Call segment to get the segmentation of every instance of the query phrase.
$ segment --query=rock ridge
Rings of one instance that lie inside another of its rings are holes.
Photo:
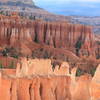
[[[32,20],[20,19],[18,16],[14,15],[10,17],[6,17],[2,16],[0,18],[0,27],[1,25],[0,34],[1,38],[0,39],[2,45],[2,41],[4,41],[6,45],[7,44],[12,46],[18,44],[18,41],[22,42],[23,41],[27,41],[34,42],[39,44],[43,44],[51,46],[55,48],[63,48],[69,50],[70,50],[76,54],[77,55],[82,55],[91,56],[89,55],[95,56],[94,40],[94,36],[92,31],[92,27],[88,26],[81,25],[77,25],[71,24],[67,22],[47,22],[40,20],[30,21]]]

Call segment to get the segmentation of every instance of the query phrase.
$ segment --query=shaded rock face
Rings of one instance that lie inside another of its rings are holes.
[[[25,43],[28,44],[29,42],[30,46],[33,42],[40,44],[43,44],[48,45],[52,47],[59,48],[63,48],[67,50],[70,50],[76,54],[80,56],[83,55],[81,56],[85,55],[86,56],[95,55],[95,51],[93,45],[94,47],[94,37],[92,33],[92,28],[89,26],[79,25],[75,25],[64,22],[45,22],[40,20],[32,21],[24,19],[21,19],[17,16],[7,17],[1,16],[0,25],[0,44],[2,45],[6,44],[4,45],[16,46],[20,47],[22,43],[22,45],[25,49],[26,46],[27,50],[26,52],[24,48],[24,51],[22,51],[26,53],[28,51],[29,54],[31,51],[25,44]]]
[[[97,49],[96,50],[97,58],[100,58],[100,35],[95,35],[96,45],[97,43],[96,47]]]

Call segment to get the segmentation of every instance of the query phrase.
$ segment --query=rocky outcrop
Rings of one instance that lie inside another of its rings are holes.
[[[51,65],[51,60],[49,59],[46,60],[42,59],[36,59],[30,60],[32,59],[27,60],[25,57],[24,59],[22,59],[20,63],[17,64],[16,73],[17,76],[20,77],[26,76],[39,75],[57,75],[57,76],[61,75],[59,76],[64,75],[69,75],[69,64],[66,62],[64,62],[60,65],[56,65],[53,69],[52,63]]]
[[[37,77],[33,77],[29,78],[28,77],[24,78],[9,78],[2,76],[4,77],[0,77],[0,97],[1,95],[0,99],[3,100],[64,100],[68,99],[66,100],[71,100],[71,95],[69,87],[70,87],[70,77],[64,76],[66,77],[58,76],[59,77],[55,76],[51,76],[49,77],[45,76],[39,77],[41,76]]]
[[[74,84],[74,90],[72,90],[72,100],[91,100],[90,89],[89,91],[90,87],[90,84],[91,80],[89,75],[84,75],[80,77],[79,77],[78,81],[77,79],[75,86]]]
[[[76,77],[76,72],[77,68],[74,68],[72,69],[70,75],[69,72],[69,66],[67,62],[65,62],[62,64],[61,64],[60,68],[56,66],[53,70],[51,64],[50,60],[37,59],[33,60],[26,60],[24,57],[21,61],[21,63],[18,63],[16,71],[16,73],[15,74],[15,70],[10,69],[4,69],[0,70],[0,100],[92,100],[99,100],[100,98],[100,86],[99,82],[100,78],[99,77],[99,73],[100,67],[98,67],[95,74],[93,78],[90,75],[86,74],[79,77]],[[65,67],[66,69],[66,70],[64,69]],[[37,62],[37,67],[36,65]]]
[[[0,40],[0,44],[2,45],[6,44],[5,45],[15,46],[16,44],[16,47],[20,47],[21,45],[25,47],[25,45],[28,52],[29,53],[30,51],[25,43],[29,43],[30,45],[34,42],[35,42],[39,44],[43,44],[48,45],[52,47],[59,48],[63,48],[67,50],[70,50],[76,54],[81,56],[86,55],[86,56],[95,55],[95,51],[93,47],[94,47],[94,37],[92,33],[92,28],[90,26],[78,25],[71,24],[64,22],[47,22],[39,20],[31,21],[32,20],[20,19],[18,16],[14,15],[11,17],[7,17],[1,16],[0,25],[0,36],[1,36]]]
[[[91,85],[91,89],[92,99],[95,100],[100,99],[100,65],[99,65],[95,73],[95,75],[92,80]]]
[[[95,35],[95,39],[96,43],[95,44],[96,52],[96,56],[99,60],[100,56],[100,35],[98,34],[99,35]]]

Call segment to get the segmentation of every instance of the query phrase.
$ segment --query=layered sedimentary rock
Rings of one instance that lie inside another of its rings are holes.
[[[96,41],[96,44],[95,44],[96,45],[96,55],[97,55],[97,58],[100,58],[100,35],[95,35],[95,41]],[[97,45],[96,44],[97,44]]]
[[[71,95],[69,87],[70,87],[70,78],[66,76],[67,77],[60,77],[52,76],[50,77],[39,77],[23,78],[14,78],[16,79],[2,77],[1,79],[0,77],[0,100],[67,100],[65,99],[71,100]]]
[[[57,76],[62,75],[69,75],[69,65],[66,61],[66,64],[64,61],[61,65],[57,65],[54,67],[54,71],[53,69],[53,65],[52,67],[51,60],[49,59],[46,60],[42,59],[36,59],[30,60],[32,59],[28,60],[25,58],[21,60],[21,62],[17,64],[16,73],[17,76],[20,77],[26,76],[39,75],[59,75]]]
[[[98,67],[96,72],[93,78],[89,75],[83,75],[79,77],[76,77],[76,72],[77,68],[72,69],[71,73],[69,75],[69,67],[67,61],[66,63],[64,62],[60,67],[67,68],[64,72],[59,68],[58,74],[55,74],[56,66],[54,70],[51,67],[50,60],[37,59],[33,60],[26,60],[25,58],[23,59],[22,59],[21,63],[18,63],[16,71],[16,73],[15,74],[15,70],[10,70],[6,69],[0,70],[0,100],[92,100],[99,100],[100,98],[100,89],[99,79],[100,81],[99,75],[99,71],[100,67]],[[39,67],[39,68],[36,68],[35,61],[39,63],[37,67]],[[38,69],[41,68],[40,69],[38,73],[37,69]],[[31,73],[27,71],[31,70]],[[52,69],[52,74],[51,72]],[[35,71],[35,75],[34,73]],[[37,75],[36,73],[37,71]],[[66,71],[66,75],[65,73]],[[50,63],[47,63],[48,62]],[[46,66],[43,66],[44,65]]]
[[[2,45],[6,44],[5,45],[15,46],[15,44],[17,48],[18,47],[23,46],[25,49],[21,52],[25,52],[27,54],[31,53],[31,51],[27,45],[25,44],[30,44],[31,46],[33,42],[35,42],[39,44],[43,44],[51,46],[57,48],[63,48],[67,50],[71,50],[73,52],[78,55],[87,55],[85,56],[95,55],[95,51],[93,47],[94,45],[94,37],[92,33],[92,29],[90,26],[78,25],[70,24],[66,22],[45,22],[40,20],[30,21],[32,20],[20,19],[18,16],[14,15],[11,17],[7,17],[1,16],[0,19],[0,44]]]

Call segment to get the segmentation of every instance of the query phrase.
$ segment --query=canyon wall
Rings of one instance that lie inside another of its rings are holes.
[[[60,76],[56,77],[58,76],[49,76],[51,77],[45,76],[40,76],[28,78],[8,78],[3,76],[3,77],[0,78],[0,100],[64,100],[68,99],[66,100],[71,100],[71,94],[69,86],[70,88],[70,77],[64,76],[65,77]]]
[[[17,64],[16,73],[17,76],[20,77],[26,76],[37,75],[69,75],[69,64],[66,62],[62,62],[61,65],[56,65],[55,64],[54,69],[51,61],[50,59],[43,60],[45,59],[34,59],[30,60],[32,59],[26,60],[28,59],[25,58],[21,59],[21,62]]]
[[[92,100],[99,100],[100,98],[100,79],[99,74],[100,70],[100,66],[98,66],[94,76],[93,79],[90,75],[86,74],[79,77],[76,77],[76,72],[77,68],[72,69],[70,74],[69,71],[69,66],[67,62],[64,62],[60,65],[62,66],[56,66],[55,69],[52,69],[51,61],[48,59],[49,60],[38,59],[30,60],[32,59],[28,60],[24,59],[22,59],[20,63],[17,64],[17,69],[4,69],[0,70],[0,100]],[[36,65],[37,63],[37,67]]]
[[[92,32],[92,27],[88,26],[80,25],[76,25],[65,22],[46,22],[41,20],[37,20],[33,21],[25,19],[22,19],[15,15],[14,15],[10,17],[2,16],[0,18],[0,44],[1,46],[6,45],[12,46],[19,47],[22,45],[24,48],[27,47],[27,51],[31,51],[25,43],[29,43],[30,45],[34,42],[39,44],[43,44],[51,46],[55,48],[63,48],[63,49],[72,51],[74,53],[79,56],[84,56],[82,55],[91,56],[89,55],[95,56],[94,40],[94,36]]]

